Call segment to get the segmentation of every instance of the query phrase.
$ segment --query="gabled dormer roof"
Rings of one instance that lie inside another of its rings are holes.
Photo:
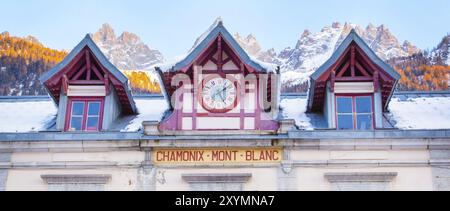
[[[258,72],[267,73],[275,73],[279,74],[279,67],[276,65],[259,61],[256,59],[249,56],[246,52],[238,43],[225,27],[221,18],[218,18],[209,28],[206,32],[201,35],[196,41],[194,45],[188,53],[184,56],[173,63],[161,65],[155,68],[163,72],[175,72],[188,66],[192,64],[196,58],[200,56],[203,51],[211,45],[219,35],[227,42],[240,58],[243,62],[250,66]]]
[[[387,64],[380,58],[376,54],[366,43],[357,33],[353,28],[348,36],[344,40],[341,44],[336,50],[333,54],[330,59],[325,62],[320,68],[311,75],[311,80],[316,80],[326,71],[334,64],[336,63],[339,58],[351,44],[354,41],[371,60],[373,62],[381,68],[387,73],[395,80],[399,80],[401,76],[391,66]]]
[[[398,81],[402,77],[393,68],[376,55],[376,54],[357,33],[353,28],[349,34],[340,45],[329,59],[310,76],[310,85],[308,103],[308,111],[319,110],[322,106],[326,84],[326,80],[330,80],[331,70],[336,68],[336,65],[351,47],[357,47],[362,54],[370,60],[370,66],[379,71],[383,82],[381,86],[382,98],[382,102],[384,110],[387,110],[389,102]]]
[[[137,111],[128,82],[128,78],[116,67],[115,67],[101,51],[99,47],[94,42],[89,33],[84,38],[62,61],[49,71],[45,73],[40,77],[40,81],[47,89],[50,95],[53,99],[56,104],[60,103],[59,102],[59,96],[55,96],[60,93],[50,91],[49,88],[60,89],[60,87],[49,87],[49,82],[54,80],[59,81],[63,76],[64,69],[85,49],[88,48],[95,57],[100,64],[111,74],[112,79],[117,82],[121,87],[119,92],[123,92],[123,95],[127,98],[126,106],[131,112],[129,113],[136,113]]]

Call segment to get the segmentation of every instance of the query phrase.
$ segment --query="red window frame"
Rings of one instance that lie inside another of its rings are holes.
[[[355,131],[359,130],[358,127],[357,123],[356,100],[357,97],[371,97],[371,101],[372,107],[371,111],[372,119],[372,128],[368,130],[374,130],[375,128],[375,113],[374,108],[375,110],[374,103],[374,95],[372,94],[336,94],[335,97],[335,115],[336,129],[339,130],[338,111],[338,101],[337,103],[338,97],[344,97],[351,98],[352,100],[352,110],[353,126],[353,130]]]
[[[69,97],[68,100],[66,113],[65,130],[67,132],[97,132],[102,130],[102,126],[104,110],[104,98],[102,97]],[[79,131],[69,131],[72,117],[72,107],[74,102],[81,102],[85,103],[82,120],[82,129]],[[85,127],[87,127],[88,113],[88,104],[92,102],[100,102],[99,117],[98,127],[97,130],[89,130]]]

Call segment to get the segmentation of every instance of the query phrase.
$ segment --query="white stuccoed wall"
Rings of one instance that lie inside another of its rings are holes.
[[[20,152],[12,153],[9,161],[14,167],[2,171],[7,173],[7,179],[4,186],[7,190],[30,190],[43,191],[49,189],[49,185],[44,182],[41,175],[65,175],[69,174],[96,175],[111,175],[111,181],[104,185],[103,190],[147,190],[170,191],[190,190],[192,186],[181,177],[186,174],[238,174],[247,173],[253,176],[242,186],[244,191],[308,190],[321,190],[326,191],[336,189],[330,181],[325,178],[325,174],[332,173],[363,173],[376,172],[380,173],[393,172],[398,175],[387,185],[392,190],[441,190],[446,188],[450,177],[447,172],[438,171],[428,163],[435,159],[447,160],[449,154],[446,150],[432,153],[426,149],[401,149],[397,150],[381,149],[341,150],[337,148],[330,149],[311,149],[289,148],[286,152],[284,165],[290,166],[291,170],[288,175],[280,164],[237,165],[193,166],[180,165],[160,166],[146,166],[146,170],[142,165],[145,160],[145,152],[131,150],[127,151],[110,151],[86,153],[46,152]],[[352,184],[342,184],[347,188],[370,187],[383,188],[378,184],[362,184],[362,186],[352,186]]]

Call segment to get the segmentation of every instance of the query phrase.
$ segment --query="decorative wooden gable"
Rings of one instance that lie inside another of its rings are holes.
[[[64,93],[67,95],[69,90],[69,86],[82,86],[91,85],[89,86],[101,85],[104,89],[105,95],[109,95],[109,75],[107,71],[101,66],[88,48],[84,48],[77,60],[74,60],[67,69],[68,71],[63,75],[63,79],[62,81]]]
[[[327,85],[329,85],[331,93],[368,93],[381,92],[382,104],[384,109],[386,109],[390,98],[397,82],[400,77],[398,73],[391,67],[382,61],[367,45],[357,34],[353,29],[348,36],[343,42],[330,59],[311,76],[311,84],[309,96],[308,109],[313,112],[321,112],[324,104]]]
[[[236,55],[230,47],[222,37],[220,34],[212,43],[210,46],[194,63],[198,65],[203,67],[203,72],[224,73],[239,73],[250,72],[248,71],[254,72],[254,70],[245,66],[242,62],[240,58]]]
[[[128,80],[115,66],[110,63],[93,41],[88,34],[62,62],[57,65],[51,70],[43,75],[40,79],[47,89],[50,95],[54,100],[56,104],[59,104],[61,94],[68,96],[86,97],[95,96],[109,96],[111,87],[115,89],[121,105],[122,112],[125,114],[132,114],[136,113],[136,109],[128,84]]]

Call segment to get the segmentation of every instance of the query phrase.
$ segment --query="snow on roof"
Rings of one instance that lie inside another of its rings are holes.
[[[30,99],[30,101],[10,102],[0,102],[0,132],[36,132],[46,130],[48,125],[55,119],[57,111],[55,104],[49,99],[42,101],[37,101]]]
[[[312,130],[314,129],[311,123],[311,119],[306,115],[306,109],[307,99],[305,98],[295,98],[293,99],[283,99],[280,104],[280,109],[281,107],[282,111],[283,118],[288,119],[294,119],[298,128],[308,130]]]
[[[450,129],[450,96],[446,95],[445,96],[417,95],[411,96],[404,94],[395,94],[390,103],[390,113],[386,115],[389,121],[393,123],[395,127],[403,130],[424,129]],[[44,131],[54,126],[57,109],[49,97],[31,98],[22,98],[12,98],[5,100],[0,97],[0,133],[15,132],[33,132]],[[138,115],[125,117],[118,120],[114,129],[123,132],[137,132],[141,130],[143,121],[160,121],[163,117],[168,109],[168,105],[166,100],[160,97],[134,97],[139,113]],[[299,129],[304,130],[312,130],[319,127],[315,124],[310,115],[306,114],[306,110],[307,98],[303,94],[302,96],[283,96],[280,105],[282,118],[287,119],[294,119]]]
[[[403,99],[394,97],[391,101],[389,107],[391,120],[395,121],[395,127],[401,129],[450,129],[450,97],[436,97],[430,98],[424,97]]]
[[[167,102],[166,100],[161,98],[162,99],[144,99],[136,100],[136,106],[137,104],[139,114],[128,123],[125,128],[120,131],[122,132],[133,132],[138,131],[141,129],[143,120],[144,121],[160,121],[162,118],[165,112],[168,108]]]

